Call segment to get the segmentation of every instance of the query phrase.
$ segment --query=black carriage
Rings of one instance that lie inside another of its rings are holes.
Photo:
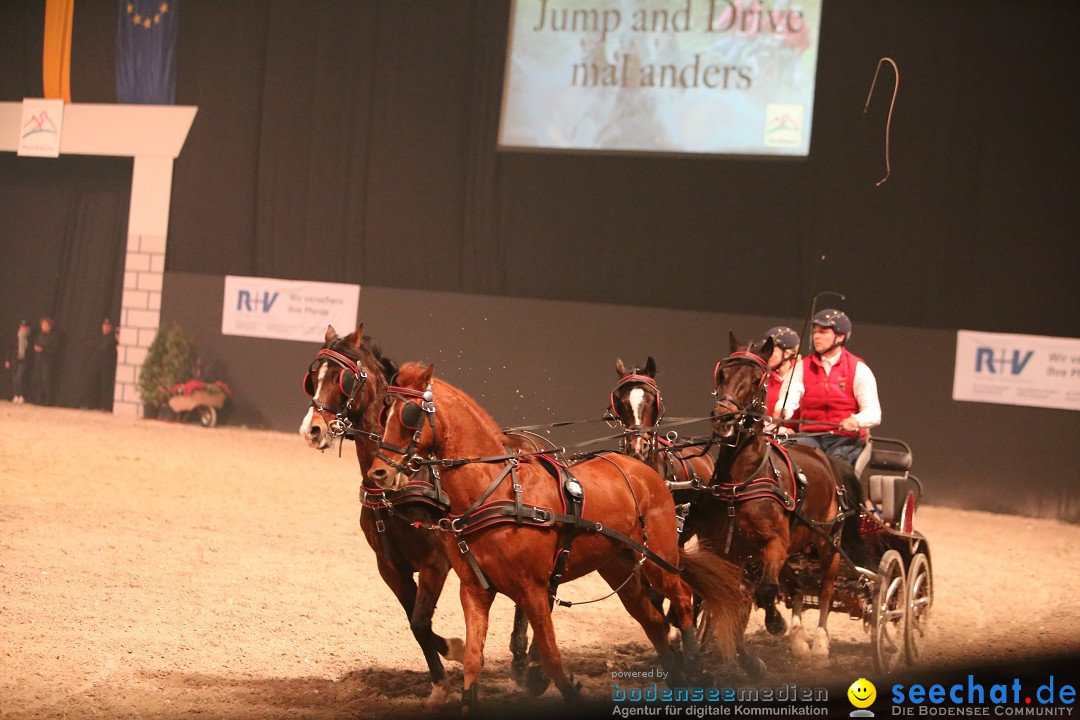
[[[901,440],[875,437],[860,457],[855,469],[866,501],[865,509],[845,521],[861,523],[860,530],[870,548],[876,568],[860,568],[847,557],[837,578],[832,610],[847,612],[852,618],[861,620],[871,636],[871,647],[875,670],[887,673],[904,664],[914,664],[922,653],[933,596],[932,565],[928,540],[913,527],[914,515],[922,493],[921,482],[911,473],[912,455],[910,447]],[[791,557],[785,569],[788,607],[796,593],[802,598],[803,607],[819,608],[820,567],[815,557],[799,554]]]

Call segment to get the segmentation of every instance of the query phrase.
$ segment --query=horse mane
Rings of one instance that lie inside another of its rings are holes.
[[[390,383],[399,371],[399,367],[391,360],[383,355],[381,349],[374,339],[368,335],[363,335],[359,349],[353,346],[348,337],[336,337],[327,347],[340,353],[354,361],[363,365],[365,369],[378,371],[382,374],[384,382]]]
[[[508,444],[508,438],[502,432],[502,428],[487,411],[470,395],[462,389],[434,376],[433,382],[439,389],[452,397],[468,409],[479,423],[502,444]],[[423,363],[410,362],[403,365],[398,370],[398,384],[406,386],[414,382],[429,367]]]

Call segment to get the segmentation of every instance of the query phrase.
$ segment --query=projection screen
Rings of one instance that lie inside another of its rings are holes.
[[[805,156],[809,153],[822,0],[515,0],[512,11],[499,133],[499,148],[521,150],[646,152],[778,156]]]

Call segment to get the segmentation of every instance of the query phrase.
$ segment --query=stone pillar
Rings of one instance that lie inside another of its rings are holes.
[[[141,415],[141,401],[137,385],[141,367],[160,324],[161,297],[165,259],[165,237],[130,235],[128,240],[121,307],[117,373],[114,395],[114,412],[126,415]]]
[[[138,389],[138,380],[142,365],[159,327],[167,238],[169,195],[171,188],[172,158],[145,158],[137,156],[134,163],[132,185],[132,207],[130,215],[120,319],[120,330],[113,412],[118,414],[138,416],[142,414],[142,403]]]

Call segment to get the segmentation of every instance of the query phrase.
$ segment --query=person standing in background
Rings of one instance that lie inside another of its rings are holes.
[[[16,404],[25,403],[27,386],[28,372],[33,355],[33,350],[31,344],[31,336],[32,330],[29,322],[24,319],[20,321],[16,338],[5,360],[5,368],[12,370],[13,396],[12,402]]]
[[[35,403],[48,406],[55,404],[57,376],[56,368],[59,360],[60,347],[58,334],[55,330],[55,323],[51,317],[45,316],[39,320],[40,332],[34,341],[35,362],[34,371]]]
[[[105,318],[102,322],[100,334],[96,340],[93,349],[93,364],[94,374],[92,380],[92,391],[90,399],[90,408],[110,411],[113,405],[118,339],[118,334],[109,318]]]

